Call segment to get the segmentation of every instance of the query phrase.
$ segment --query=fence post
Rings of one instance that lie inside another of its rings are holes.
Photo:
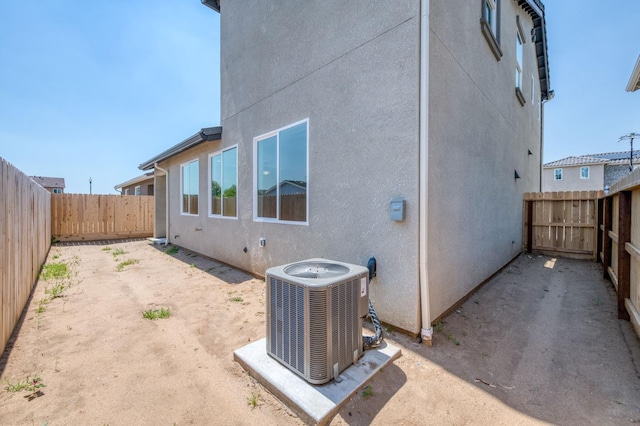
[[[627,251],[626,247],[626,243],[631,241],[631,191],[621,191],[618,198],[619,202],[618,233],[618,287],[617,291],[618,309],[618,319],[623,319],[628,321],[630,318],[625,306],[625,299],[630,297],[630,255]]]
[[[612,228],[612,197],[610,196],[603,199],[602,234],[602,252],[603,274],[605,279],[610,279],[608,269],[611,265],[611,246],[612,242],[609,235],[609,232]]]
[[[597,212],[597,216],[595,232],[596,232],[596,256],[595,260],[597,264],[598,263],[602,262],[602,255],[601,255],[603,248],[603,239],[601,221],[603,220],[604,212],[604,198],[597,198],[596,194]]]
[[[533,239],[533,205],[534,201],[526,201],[527,207],[527,253],[532,253]]]

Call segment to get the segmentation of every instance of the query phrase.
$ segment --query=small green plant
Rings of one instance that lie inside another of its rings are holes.
[[[447,341],[449,341],[453,339],[453,336],[451,334],[447,333],[445,333],[445,337]]]
[[[168,318],[172,315],[169,308],[162,308],[158,309],[150,309],[142,312],[143,318],[151,320],[164,319]]]
[[[112,252],[113,257],[116,258],[116,257],[124,254],[127,252],[124,249],[120,248],[118,248]]]
[[[456,339],[454,342],[456,346],[460,346],[461,342]]]
[[[236,296],[229,299],[229,300],[233,302],[243,302],[243,298],[240,296]]]
[[[60,256],[57,254],[56,254],[52,256],[52,259],[55,260],[59,258]]]
[[[45,306],[47,302],[48,304],[49,299],[42,299],[38,302],[38,306],[35,311],[38,314],[44,313],[46,309]]]
[[[179,248],[177,246],[173,246],[164,251],[165,254],[172,255],[176,254],[179,252]]]
[[[195,264],[191,264],[190,267],[191,268],[196,268],[196,265]]]
[[[62,297],[62,293],[63,293],[66,287],[63,283],[59,282],[50,288],[46,288],[45,290],[45,294],[48,294],[50,300],[55,298]]]
[[[124,270],[125,267],[130,265],[139,263],[139,260],[135,259],[128,259],[128,260],[121,262],[117,265],[116,270],[116,271],[120,272]]]
[[[603,302],[598,298],[592,298],[592,301],[595,306],[599,306],[602,305]]]
[[[56,279],[60,279],[69,278],[70,274],[67,264],[63,263],[57,263],[48,263],[44,265],[42,270],[40,274],[40,279],[45,280]]]
[[[365,398],[368,398],[375,395],[375,393],[372,388],[371,385],[367,385],[363,390],[362,392],[362,396]]]
[[[255,391],[251,393],[251,396],[247,397],[247,402],[249,406],[253,409],[258,406],[260,395],[259,391]]]
[[[442,322],[438,322],[434,327],[434,331],[438,332],[436,333],[440,333],[442,332],[444,327],[444,323]]]
[[[112,248],[108,246],[106,246],[102,248],[102,251],[108,251],[112,250]]]
[[[35,374],[33,376],[31,375],[27,376],[26,378],[14,383],[7,381],[7,385],[5,387],[5,391],[12,393],[26,391],[30,393],[24,397],[30,400],[43,395],[42,388],[46,387],[39,375]]]

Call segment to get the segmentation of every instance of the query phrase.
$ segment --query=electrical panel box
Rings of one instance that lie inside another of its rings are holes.
[[[405,221],[405,204],[406,204],[404,199],[397,199],[391,201],[391,221]]]

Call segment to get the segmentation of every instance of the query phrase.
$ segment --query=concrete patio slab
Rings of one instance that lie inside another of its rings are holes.
[[[306,422],[310,424],[327,424],[338,411],[342,405],[384,367],[402,355],[400,349],[383,341],[379,348],[367,350],[357,363],[344,370],[339,376],[340,382],[333,380],[323,385],[312,385],[268,355],[266,351],[266,337],[234,351],[234,360],[244,367],[248,372]]]

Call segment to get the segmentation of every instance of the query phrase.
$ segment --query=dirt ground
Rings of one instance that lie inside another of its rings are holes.
[[[56,284],[53,280],[38,282],[18,332],[0,360],[0,425],[46,425],[77,424],[116,425],[298,425],[303,423],[233,361],[233,351],[265,335],[264,283],[244,273],[182,249],[173,254],[163,252],[167,247],[135,241],[105,244],[52,247],[47,262],[65,262],[71,269],[71,278],[58,282],[65,286],[61,296],[40,304]],[[332,421],[331,425],[520,424],[640,424],[640,344],[629,323],[616,320],[615,296],[610,283],[604,281],[598,265],[587,262],[522,255],[437,326],[432,348],[418,343],[412,337],[387,329],[386,340],[401,348],[402,356],[372,380],[370,391],[355,395]],[[45,385],[40,396],[29,400],[27,392],[7,392],[4,388],[30,375],[38,375]],[[154,320],[143,319],[143,310],[170,308],[171,318]],[[138,261],[118,271],[117,266],[126,260]]]

